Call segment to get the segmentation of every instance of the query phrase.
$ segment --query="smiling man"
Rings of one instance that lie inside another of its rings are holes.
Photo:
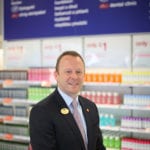
[[[60,55],[57,60],[56,66],[55,77],[57,82],[57,86],[54,92],[47,97],[42,100],[33,107],[30,114],[30,134],[32,149],[35,150],[105,150],[103,143],[102,136],[101,132],[99,128],[99,120],[98,111],[96,105],[91,101],[85,98],[80,96],[79,93],[82,87],[84,81],[85,69],[85,64],[83,59],[80,54],[74,51],[66,51]]]
[[[85,69],[83,60],[79,57],[75,57],[77,56],[73,53],[70,53],[75,55],[66,55],[66,53],[64,53],[58,60],[58,62],[56,66],[56,70],[55,75],[57,82],[58,86],[60,89],[61,90],[68,95],[73,98],[77,98],[76,97],[80,91],[83,84],[85,71],[84,69],[84,67]]]

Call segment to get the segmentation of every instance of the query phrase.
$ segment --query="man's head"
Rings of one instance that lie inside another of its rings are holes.
[[[80,54],[74,51],[66,51],[60,55],[57,60],[56,67],[55,75],[57,82],[59,88],[68,95],[72,97],[76,97],[76,96],[81,89],[82,85],[83,85],[85,70],[85,64],[83,59]]]
[[[85,63],[82,57],[78,52],[74,51],[66,51],[64,52],[58,57],[55,68],[58,73],[59,68],[59,64],[62,57],[68,55],[75,57],[79,57],[82,61],[85,67]]]

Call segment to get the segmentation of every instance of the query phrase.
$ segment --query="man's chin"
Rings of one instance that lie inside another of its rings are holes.
[[[80,90],[73,90],[69,92],[73,95],[78,95],[79,91]]]

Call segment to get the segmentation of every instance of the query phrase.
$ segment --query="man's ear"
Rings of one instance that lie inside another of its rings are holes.
[[[58,73],[55,69],[54,74],[54,76],[57,81],[57,79]]]

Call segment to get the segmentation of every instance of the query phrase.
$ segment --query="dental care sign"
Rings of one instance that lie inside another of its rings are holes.
[[[21,39],[30,38],[55,37],[62,36],[68,36],[91,35],[101,34],[120,33],[150,32],[150,0],[88,0],[4,0],[4,39],[7,40]]]
[[[131,67],[131,37],[126,35],[124,36],[97,36],[89,37],[85,38],[84,46],[85,54],[85,58],[86,66],[91,67],[100,67],[104,68],[108,67],[114,68],[118,67],[125,68]]]
[[[133,66],[138,68],[139,67],[146,68],[150,68],[150,34],[145,35],[147,34],[143,35],[137,35],[133,36]]]
[[[81,56],[83,52],[82,51],[82,38],[58,38],[56,39],[52,38],[54,39],[50,39],[44,40],[42,42],[42,62],[43,66],[46,66],[55,67],[56,62],[57,58],[63,51],[70,50],[75,50],[81,54]]]
[[[7,42],[5,44],[5,53],[4,58],[5,64],[7,68],[21,68],[36,67],[41,66],[41,58],[40,45],[40,41],[38,40],[33,40],[29,41]]]

